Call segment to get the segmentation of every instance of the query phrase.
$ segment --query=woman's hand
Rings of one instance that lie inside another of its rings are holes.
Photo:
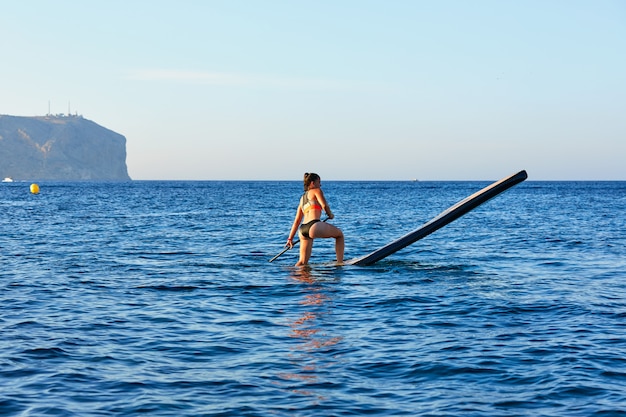
[[[289,247],[289,249],[292,249],[294,245],[293,242],[293,241],[290,237],[288,240],[287,238],[287,243],[284,245]]]

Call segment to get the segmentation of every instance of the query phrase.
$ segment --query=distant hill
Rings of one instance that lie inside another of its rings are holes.
[[[14,180],[61,180],[72,181],[95,180],[126,181],[130,180],[126,164],[126,137],[116,133],[80,116],[53,116],[25,117],[0,115],[0,178],[10,177]]]

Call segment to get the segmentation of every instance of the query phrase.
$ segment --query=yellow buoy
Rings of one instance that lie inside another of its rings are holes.
[[[39,186],[35,183],[34,183],[30,185],[30,190],[32,194],[38,194],[39,192]]]

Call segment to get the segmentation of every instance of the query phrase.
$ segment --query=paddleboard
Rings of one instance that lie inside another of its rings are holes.
[[[386,245],[362,257],[353,259],[346,262],[349,265],[371,265],[383,259],[440,229],[492,198],[527,179],[527,174],[525,170],[519,172],[494,183],[473,194],[444,211],[434,218],[417,229]]]

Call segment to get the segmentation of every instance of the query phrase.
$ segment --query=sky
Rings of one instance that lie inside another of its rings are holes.
[[[303,172],[316,172],[326,180],[497,180],[525,168],[531,180],[626,180],[626,0],[428,0],[195,0],[74,0],[0,0],[0,114],[30,116],[65,113],[78,114],[126,137],[128,175],[135,180],[301,180]]]

